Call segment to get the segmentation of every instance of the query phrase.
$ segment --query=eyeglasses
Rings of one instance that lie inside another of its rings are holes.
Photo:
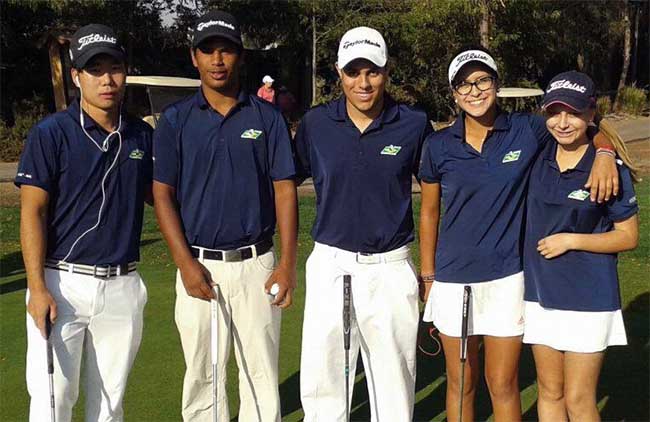
[[[461,95],[465,95],[470,94],[474,85],[480,91],[487,91],[493,87],[496,79],[492,76],[487,76],[477,80],[473,82],[469,82],[465,81],[460,83],[453,88],[457,93]]]

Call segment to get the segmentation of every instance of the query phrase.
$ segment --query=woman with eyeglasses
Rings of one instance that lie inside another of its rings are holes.
[[[421,297],[426,303],[423,320],[433,322],[440,332],[446,359],[447,383],[446,407],[448,421],[459,421],[461,369],[459,364],[463,293],[465,286],[471,286],[471,299],[469,304],[467,358],[464,368],[462,415],[464,421],[474,421],[474,397],[479,374],[478,349],[482,335],[485,357],[485,375],[496,421],[514,422],[521,419],[521,411],[518,378],[518,365],[524,327],[524,283],[522,255],[525,201],[530,170],[541,149],[553,139],[540,116],[518,113],[507,114],[498,108],[496,100],[499,85],[497,65],[491,54],[483,48],[471,47],[456,54],[449,67],[448,78],[454,99],[461,111],[453,125],[429,136],[421,160],[422,199],[420,219]],[[607,200],[617,189],[616,166],[612,154],[599,154],[594,163],[590,197],[599,201]],[[611,144],[598,134],[596,141],[599,147],[613,149]],[[445,211],[441,218],[441,201]]]
[[[588,194],[583,188],[588,172],[598,153],[587,130],[590,124],[597,120],[594,83],[586,74],[572,71],[559,74],[549,83],[543,102],[547,128],[556,140],[547,144],[532,167],[527,204],[524,252],[525,296],[525,326],[523,342],[531,344],[537,370],[538,390],[537,408],[540,421],[600,421],[596,402],[596,387],[606,347],[627,344],[621,308],[617,271],[617,253],[635,248],[638,243],[638,206],[633,185],[638,179],[622,141],[605,121],[600,126],[601,132],[608,136],[619,152],[618,168],[620,184],[619,195],[604,203],[594,204],[587,200]]]

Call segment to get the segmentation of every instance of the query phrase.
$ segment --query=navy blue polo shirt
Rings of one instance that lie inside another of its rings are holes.
[[[79,240],[66,262],[93,265],[122,264],[139,260],[139,244],[141,232],[145,193],[152,181],[152,128],[142,120],[122,115],[121,146],[117,135],[111,136],[108,151],[103,153],[86,135],[80,126],[79,113],[79,101],[75,99],[66,110],[47,117],[34,126],[28,135],[15,180],[16,186],[31,185],[47,191],[49,195],[49,207],[47,219],[47,258],[57,260],[65,258],[76,239],[97,223],[102,197],[101,182],[119,152],[119,156],[105,183],[106,198],[99,226]],[[84,113],[84,126],[89,135],[101,146],[108,133]]]
[[[289,179],[296,175],[289,132],[281,113],[271,104],[254,96],[240,93],[237,103],[225,117],[212,109],[199,88],[197,93],[169,106],[162,114],[154,134],[154,180],[174,187],[186,238],[189,244],[212,249],[228,250],[256,243],[273,236],[276,224],[273,181]]]
[[[312,176],[316,194],[316,216],[312,231],[314,241],[354,252],[377,253],[385,252],[401,247],[413,240],[413,223],[411,193],[412,175],[417,174],[423,141],[432,129],[424,112],[395,102],[389,97],[385,97],[384,110],[362,134],[348,117],[345,96],[310,110],[302,119],[295,137],[299,174],[303,177]]]
[[[619,195],[606,203],[599,204],[589,201],[589,191],[584,189],[595,157],[595,149],[591,144],[575,168],[560,172],[556,160],[557,143],[553,142],[548,145],[535,164],[531,174],[527,205],[527,214],[524,255],[525,287],[525,300],[536,302],[547,308],[580,311],[613,311],[621,308],[617,272],[617,254],[605,254],[573,250],[549,260],[545,259],[537,250],[537,242],[547,236],[558,233],[602,233],[612,230],[614,222],[625,220],[638,212],[638,206],[629,169],[623,165],[618,165],[619,181]]]
[[[444,282],[473,283],[499,279],[522,271],[522,244],[524,208],[528,179],[532,165],[542,146],[553,139],[546,129],[544,120],[539,116],[519,113],[509,114],[500,112],[479,153],[465,141],[464,112],[460,115],[453,125],[429,136],[422,158],[420,176],[423,181],[429,183],[440,183],[444,208],[436,250],[436,280]]]

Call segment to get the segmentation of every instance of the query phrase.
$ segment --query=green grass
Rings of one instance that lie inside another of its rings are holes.
[[[126,421],[180,421],[180,398],[184,367],[181,348],[173,319],[175,268],[158,231],[151,209],[147,209],[142,240],[142,264],[139,269],[148,286],[149,301],[145,311],[145,326],[142,344],[130,377],[124,404]],[[650,419],[648,408],[649,386],[649,290],[648,285],[650,241],[650,183],[646,181],[636,187],[641,206],[641,243],[637,250],[620,255],[621,290],[630,346],[612,348],[608,351],[599,386],[598,396],[603,420],[646,421]],[[18,228],[19,208],[0,208],[0,377],[0,421],[26,421],[29,400],[24,379],[26,342],[24,294],[25,276],[20,253]],[[300,202],[301,227],[299,237],[298,289],[294,306],[283,313],[282,336],[279,366],[283,421],[299,421],[302,417],[299,396],[299,365],[302,313],[304,302],[304,265],[313,243],[308,232],[314,217],[314,197],[301,197]],[[432,358],[418,354],[415,420],[444,420],[444,394],[445,386],[444,363],[442,355]],[[520,382],[525,419],[536,419],[535,403],[536,391],[534,366],[529,348],[525,346],[520,369]],[[352,407],[354,420],[369,420],[369,410],[363,373],[359,370]],[[237,416],[237,368],[232,358],[228,370],[228,391],[232,415]],[[482,383],[477,398],[477,417],[482,420],[490,418],[491,409],[486,388]],[[75,421],[83,420],[83,395],[75,410]],[[416,196],[415,206],[417,214],[420,200]],[[417,244],[413,254],[417,261]]]

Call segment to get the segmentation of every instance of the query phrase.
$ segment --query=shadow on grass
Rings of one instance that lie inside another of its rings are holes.
[[[624,311],[624,317],[628,341],[628,346],[608,348],[599,383],[597,399],[601,400],[605,397],[609,398],[601,412],[602,420],[650,421],[650,412],[648,407],[649,387],[650,383],[649,374],[650,367],[648,358],[650,329],[649,313],[650,309],[650,293],[646,292],[637,296],[627,307]]]
[[[152,239],[147,239],[141,240],[140,245],[141,248],[145,246],[159,242],[163,239],[159,238],[154,238]]]
[[[21,279],[6,283],[0,284],[0,295],[11,293],[20,290],[26,289],[27,282],[26,278],[21,278]]]
[[[24,273],[24,265],[21,251],[16,251],[2,256],[0,259],[0,277],[4,277]]]
[[[296,411],[301,409],[300,394],[300,371],[297,371],[279,385],[279,389],[281,404],[282,416],[286,416]]]

